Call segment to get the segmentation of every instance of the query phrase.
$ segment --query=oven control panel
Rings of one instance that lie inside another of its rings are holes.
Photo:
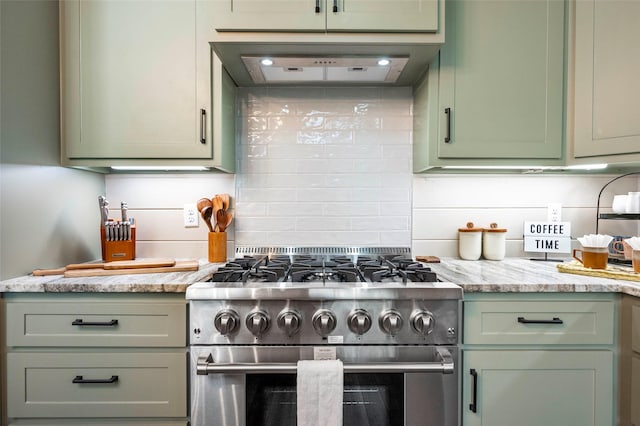
[[[257,300],[191,300],[190,305],[190,345],[231,344],[299,345],[382,344],[396,345],[401,344],[436,344],[449,345],[458,343],[458,300],[419,301],[415,300],[397,300],[393,301],[373,300],[299,301]]]

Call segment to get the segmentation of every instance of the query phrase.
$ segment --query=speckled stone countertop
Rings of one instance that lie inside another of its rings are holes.
[[[7,280],[0,282],[0,292],[95,292],[158,293],[184,293],[189,285],[198,282],[206,281],[222,263],[209,263],[205,260],[199,260],[199,270],[190,272],[175,272],[104,276],[76,278],[65,278],[61,275],[41,276],[28,275]]]
[[[466,293],[499,292],[507,293],[524,292],[605,292],[623,293],[640,297],[640,282],[585,276],[557,271],[557,262],[532,261],[524,258],[508,258],[502,261],[468,261],[451,258],[443,258],[441,263],[429,264],[441,280],[450,282],[460,285]],[[108,276],[104,277],[66,278],[60,275],[40,277],[24,276],[0,282],[0,292],[109,292],[150,293],[165,292],[184,293],[189,285],[209,279],[211,275],[221,264],[200,260],[200,267],[198,271],[188,272],[162,273]]]
[[[439,279],[460,285],[465,293],[496,292],[612,292],[629,294],[640,298],[640,282],[587,276],[561,272],[557,268],[558,262],[550,261],[534,261],[523,258],[507,258],[501,261],[490,261],[486,260],[470,261],[448,258],[443,258],[441,262],[427,265],[438,274]]]

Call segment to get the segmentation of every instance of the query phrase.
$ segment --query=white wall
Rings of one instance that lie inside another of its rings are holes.
[[[595,233],[597,197],[600,189],[616,175],[493,175],[416,175],[413,181],[413,215],[412,250],[414,255],[457,256],[457,230],[470,221],[481,227],[488,227],[493,221],[507,230],[507,256],[521,256],[542,257],[542,253],[523,253],[523,221],[547,221],[547,204],[562,203],[562,220],[571,222],[573,238],[584,235]],[[602,212],[611,212],[611,204],[614,194],[624,194],[630,191],[638,191],[639,179],[631,176],[619,180],[608,186],[602,194],[601,205]],[[614,235],[639,235],[638,222],[632,221],[600,220],[599,232]]]
[[[104,190],[103,175],[60,167],[59,114],[58,1],[17,1],[1,0],[0,5],[1,77],[0,159],[0,280],[27,274],[36,268],[50,268],[95,259],[100,256],[99,221],[92,220],[92,214],[98,211],[97,198]]]
[[[317,245],[412,246],[414,255],[456,256],[457,250],[457,229],[471,220],[481,227],[495,222],[508,230],[508,256],[523,256],[522,245],[523,221],[546,220],[548,202],[558,202],[563,204],[563,220],[572,222],[574,237],[595,232],[596,202],[599,189],[614,176],[608,175],[429,174],[413,175],[411,171],[411,91],[405,88],[322,89],[318,88],[249,88],[240,90],[238,110],[241,137],[238,146],[238,173],[234,176],[219,174],[185,175],[111,175],[106,177],[107,196],[113,208],[123,200],[129,202],[130,214],[138,219],[138,256],[206,257],[206,229],[202,222],[199,229],[182,227],[182,204],[223,192],[232,194],[236,221],[229,233],[229,254],[235,245]],[[602,205],[609,208],[613,194],[637,190],[640,180],[631,177],[614,182],[603,194]],[[639,235],[637,222],[601,221],[601,231],[615,235]]]

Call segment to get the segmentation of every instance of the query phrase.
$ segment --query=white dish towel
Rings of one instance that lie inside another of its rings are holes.
[[[339,360],[304,360],[297,363],[297,426],[343,426],[343,363]]]

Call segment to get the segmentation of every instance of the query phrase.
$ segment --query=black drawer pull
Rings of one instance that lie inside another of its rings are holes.
[[[563,320],[557,317],[553,317],[553,319],[551,320],[529,320],[523,317],[518,317],[517,321],[520,323],[527,324],[563,324]]]
[[[451,108],[445,108],[444,113],[445,111],[446,119],[446,135],[444,139],[445,144],[446,143],[451,143]]]
[[[75,319],[72,323],[72,325],[77,326],[114,326],[118,325],[118,320],[116,319],[112,319],[111,321],[105,322],[85,322],[81,319]]]
[[[472,387],[472,401],[469,405],[469,408],[471,412],[476,413],[477,411],[477,386],[478,378],[477,371],[474,369],[470,369],[470,373],[472,377],[473,382]]]
[[[200,126],[200,141],[202,144],[206,144],[206,111],[205,109],[201,109]]]
[[[118,381],[118,376],[116,375],[111,376],[111,378],[107,379],[84,379],[82,375],[81,377],[79,374],[79,376],[75,376],[73,380],[72,379],[72,383],[77,384],[107,384],[114,383]]]

